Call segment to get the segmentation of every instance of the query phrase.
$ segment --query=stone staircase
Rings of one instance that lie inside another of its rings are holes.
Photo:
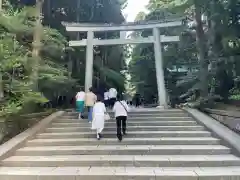
[[[85,120],[78,120],[75,113],[67,112],[61,117],[56,119],[46,128],[44,132],[38,134],[30,140],[21,148],[16,150],[13,156],[11,156],[1,161],[0,176],[0,180],[100,180],[168,180],[172,179],[183,180],[191,179],[196,180],[234,180],[240,179],[240,158],[232,154],[229,147],[222,145],[222,141],[210,132],[186,113],[180,110],[150,111],[141,111],[131,112],[128,121],[128,134],[121,143],[117,141],[115,120],[107,121],[104,130],[104,138],[100,141],[95,139],[96,134],[90,130],[90,124]]]

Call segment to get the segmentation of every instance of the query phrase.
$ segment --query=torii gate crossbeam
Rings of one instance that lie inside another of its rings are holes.
[[[93,72],[93,47],[100,45],[111,45],[130,44],[149,43],[153,43],[154,45],[155,62],[156,70],[157,83],[158,91],[159,107],[164,108],[168,107],[166,90],[165,85],[163,64],[162,57],[162,51],[161,42],[170,42],[179,41],[179,36],[161,36],[159,28],[168,27],[181,26],[183,18],[179,20],[172,21],[166,22],[159,22],[153,21],[155,22],[133,23],[129,23],[117,25],[115,24],[111,25],[107,24],[97,24],[63,23],[67,31],[74,32],[87,32],[87,39],[83,39],[78,41],[70,41],[69,44],[71,46],[87,46],[86,53],[86,61],[85,84],[85,92],[92,86]],[[146,38],[126,39],[122,32],[129,31],[138,30],[142,30],[145,29],[152,29],[153,35]],[[94,38],[94,32],[100,32],[103,31],[120,31],[120,38],[103,40]]]

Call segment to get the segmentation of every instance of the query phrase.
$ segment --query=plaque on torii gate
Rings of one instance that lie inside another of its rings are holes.
[[[159,107],[164,108],[168,107],[166,90],[164,76],[164,72],[162,58],[162,48],[161,43],[166,42],[174,42],[179,41],[179,36],[166,36],[160,35],[160,28],[164,28],[171,27],[182,26],[183,18],[179,19],[160,21],[154,21],[142,22],[119,24],[100,24],[78,23],[67,23],[63,22],[62,24],[65,26],[67,31],[72,32],[87,32],[87,39],[78,40],[76,41],[69,41],[69,46],[77,47],[80,46],[86,46],[86,61],[85,84],[85,91],[88,91],[89,88],[92,87],[93,73],[93,47],[102,45],[106,46],[107,45],[115,45],[134,44],[153,43],[154,45],[155,62],[157,83],[158,91]],[[129,31],[143,30],[145,29],[152,29],[153,35],[148,37],[144,37],[131,39],[127,39],[124,32]],[[94,32],[105,32],[108,31],[120,31],[120,38],[112,39],[98,39],[94,37]]]

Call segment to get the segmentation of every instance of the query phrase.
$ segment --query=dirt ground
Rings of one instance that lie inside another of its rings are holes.
[[[240,106],[233,105],[229,104],[220,103],[216,103],[215,107],[213,108],[216,109],[230,111],[240,111]]]

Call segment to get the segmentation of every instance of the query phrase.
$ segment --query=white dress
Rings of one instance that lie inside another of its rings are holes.
[[[93,107],[93,114],[92,129],[100,129],[102,131],[104,127],[104,116],[106,111],[106,107],[105,107],[104,103],[100,102],[97,102]]]

